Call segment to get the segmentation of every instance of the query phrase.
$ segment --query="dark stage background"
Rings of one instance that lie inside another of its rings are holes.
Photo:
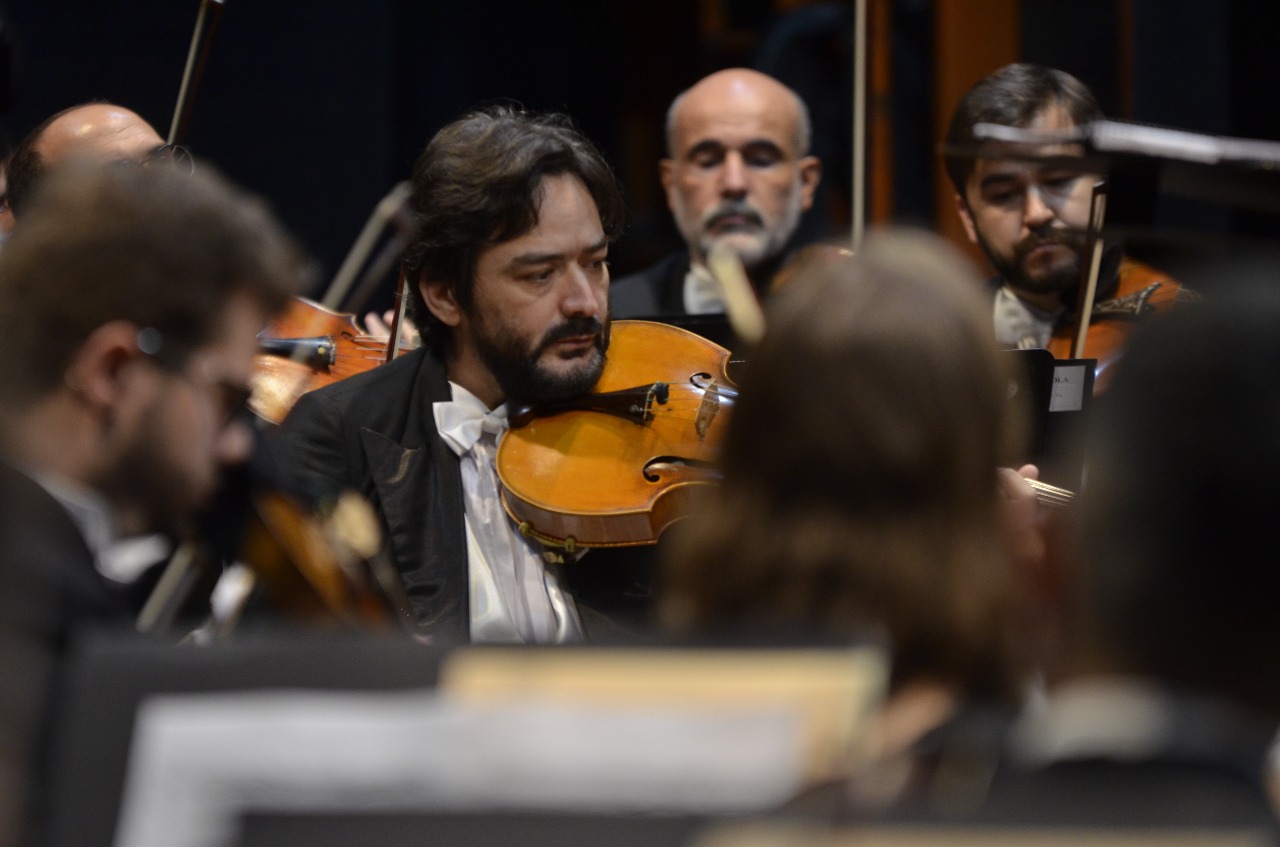
[[[227,0],[197,95],[187,140],[192,149],[241,184],[265,196],[316,258],[323,281],[332,275],[376,201],[407,174],[429,135],[470,106],[499,98],[570,113],[616,167],[626,189],[631,222],[613,257],[616,276],[664,255],[678,244],[656,178],[664,110],[673,96],[708,71],[736,64],[760,66],[790,82],[807,97],[814,115],[817,150],[826,162],[824,193],[803,228],[807,239],[842,235],[847,229],[851,3],[754,0],[551,0],[547,2],[363,0],[359,3]],[[1110,114],[1218,134],[1280,139],[1280,112],[1270,104],[1280,76],[1280,59],[1268,42],[1280,28],[1280,4],[1227,0],[1022,0],[1017,5],[1020,57],[1069,69],[1095,88]],[[167,134],[198,7],[197,0],[11,0],[0,4],[12,53],[9,106],[0,118],[0,129],[12,144],[44,117],[71,104],[95,98],[117,101],[136,110]],[[892,120],[891,218],[931,226],[952,212],[937,206],[935,39],[938,0],[891,0],[891,32],[893,86],[881,110]],[[1195,226],[1218,232],[1264,232],[1276,222],[1223,209],[1172,210]],[[1006,60],[993,56],[987,72]]]

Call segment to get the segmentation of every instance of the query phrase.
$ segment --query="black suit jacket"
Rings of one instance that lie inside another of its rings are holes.
[[[425,347],[367,372],[302,396],[278,432],[287,459],[293,462],[304,486],[354,489],[371,501],[382,520],[384,536],[410,601],[419,632],[438,641],[467,641],[470,634],[468,566],[461,473],[458,457],[438,435],[431,404],[452,398],[443,362]],[[566,563],[561,573],[562,583],[574,596],[585,633],[592,641],[628,638],[649,614],[651,551],[645,550],[593,551],[578,562]]]
[[[1263,833],[1270,843],[1280,843],[1280,828],[1267,790],[1268,754],[1275,735],[1274,718],[1249,712],[1217,697],[1160,690],[1157,730],[1141,749],[1112,753],[1107,750],[1116,716],[1101,712],[1091,716],[1098,729],[1088,754],[1054,754],[1045,761],[1028,762],[1013,756],[998,770],[981,816],[984,820],[1007,824],[1039,824],[1117,827],[1186,826],[1247,827]],[[1134,681],[1150,687],[1152,677]]]
[[[353,489],[369,499],[382,519],[384,538],[405,586],[418,626],[422,633],[453,640],[466,640],[469,633],[469,609],[467,599],[467,565],[461,473],[458,458],[438,436],[431,404],[452,398],[443,362],[423,348],[372,370],[302,396],[277,434],[306,486],[328,490]]]
[[[613,281],[610,287],[610,316],[615,319],[657,318],[688,314],[684,302],[684,285],[691,266],[689,252],[680,252],[671,255],[646,268]],[[752,276],[759,280],[770,281],[786,263],[790,255],[786,253],[767,261],[756,268]]]
[[[690,268],[690,260],[687,251],[671,255],[645,269],[620,278],[612,283],[610,289],[610,314],[615,319],[649,318],[665,315],[686,315],[683,296],[684,282]]]
[[[84,624],[129,625],[132,616],[124,595],[97,573],[93,557],[80,532],[63,506],[30,478],[0,460],[0,843],[27,824],[33,787],[42,781],[43,752],[47,746],[47,714],[55,701],[56,673],[76,630]]]

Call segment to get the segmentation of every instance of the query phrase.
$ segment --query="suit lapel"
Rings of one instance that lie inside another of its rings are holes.
[[[438,436],[430,404],[437,399],[450,399],[449,387],[439,362],[427,355],[410,391],[403,434],[399,441],[365,427],[359,434],[387,528],[389,544],[421,630],[465,639],[469,631],[469,607],[461,474],[458,459]]]

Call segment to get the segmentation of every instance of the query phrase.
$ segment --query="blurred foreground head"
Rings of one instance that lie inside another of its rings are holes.
[[[768,334],[749,359],[723,452],[724,480],[707,508],[688,523],[666,577],[666,618],[678,628],[725,628],[742,632],[758,626],[838,635],[883,631],[892,642],[896,679],[920,675],[951,682],[971,692],[1004,692],[1008,685],[1004,620],[1009,586],[995,472],[1015,454],[1019,426],[1009,419],[1003,363],[990,340],[989,318],[975,273],[959,255],[933,236],[905,231],[874,233],[853,260],[811,267],[770,304]]]
[[[1174,687],[1224,696],[1273,716],[1280,714],[1280,683],[1272,669],[1280,665],[1280,574],[1274,565],[1276,516],[1280,511],[1280,291],[1274,287],[1274,271],[1266,286],[1215,293],[1215,297],[1168,315],[1132,340],[1092,435],[1083,529],[1086,544],[1084,572],[1075,584],[1074,606],[1087,640],[1077,656],[1094,672],[1142,674]]]
[[[208,166],[195,173],[93,159],[54,167],[35,189],[20,225],[0,253],[0,333],[11,350],[8,365],[0,375],[0,436],[5,452],[21,466],[92,489],[110,504],[121,527],[133,531],[174,530],[212,493],[221,467],[245,460],[252,435],[242,414],[257,351],[257,332],[303,283],[303,256],[262,203],[222,180]]]

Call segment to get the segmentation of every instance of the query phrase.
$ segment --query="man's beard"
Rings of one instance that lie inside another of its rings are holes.
[[[780,217],[772,227],[767,226],[762,215],[756,207],[744,200],[728,200],[703,214],[697,224],[696,243],[704,259],[721,240],[732,239],[731,244],[744,266],[750,270],[781,254],[798,225],[802,209],[802,192],[798,183],[794,188]],[[717,222],[726,217],[742,217],[747,221],[743,228],[717,233],[712,231]]]
[[[531,351],[526,342],[503,325],[497,326],[490,332],[483,330],[475,335],[475,345],[481,361],[493,375],[507,400],[534,403],[577,396],[588,392],[597,382],[604,367],[609,337],[609,324],[594,317],[576,317],[548,330]],[[567,338],[595,335],[593,346],[580,357],[580,368],[559,374],[541,366],[541,356],[556,342]]]
[[[1034,294],[1061,293],[1075,289],[1081,281],[1082,260],[1086,247],[1086,235],[1076,230],[1054,229],[1034,232],[1014,245],[1012,258],[999,257],[980,234],[978,242],[1002,279],[1014,289]],[[1027,258],[1033,250],[1044,244],[1060,244],[1071,249],[1072,259],[1065,264],[1047,269],[1041,276],[1032,276],[1026,269]]]
[[[122,448],[112,465],[93,485],[116,509],[141,518],[144,525],[130,528],[145,532],[158,532],[181,538],[190,534],[195,512],[208,492],[200,493],[192,491],[193,482],[165,451],[165,428],[162,423],[161,399],[157,398],[153,406],[146,410],[131,438]]]

